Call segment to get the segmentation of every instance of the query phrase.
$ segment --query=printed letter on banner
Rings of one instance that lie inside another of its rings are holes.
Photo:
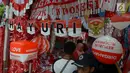
[[[51,22],[47,20],[42,21],[40,22],[41,28],[41,34],[46,36],[50,35],[50,30]]]
[[[34,26],[35,22],[33,21],[28,21],[27,33],[28,32],[30,34],[35,34],[35,27]]]
[[[81,36],[81,24],[82,26],[81,21],[80,19],[71,19],[70,21],[69,19],[68,30],[68,35],[72,37],[77,37]]]
[[[32,60],[37,58],[38,51],[37,47],[38,47],[37,43],[35,43],[28,41],[17,41],[15,42],[11,42],[10,47],[10,59],[15,60],[22,62],[24,62]]]
[[[66,23],[64,20],[57,20],[55,24],[55,29],[54,27],[55,31],[55,35],[60,37],[67,36]]]
[[[14,29],[14,19],[10,19],[12,20],[9,20],[9,24],[8,27],[10,31],[13,31]]]
[[[23,32],[22,25],[21,27],[21,22],[18,22],[17,27],[16,25],[16,30],[19,32]]]

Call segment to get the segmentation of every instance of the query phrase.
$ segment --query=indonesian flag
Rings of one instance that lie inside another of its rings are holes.
[[[13,8],[13,11],[16,16],[23,16],[26,11],[26,9],[29,9],[31,4],[33,3],[33,0],[10,0],[12,8]]]
[[[70,21],[69,19],[68,30],[68,35],[72,37],[80,37],[81,35],[81,25],[82,27],[81,20],[79,19],[71,19]]]
[[[117,14],[110,18],[113,26],[118,29],[122,30],[129,26],[130,22],[130,13],[126,13],[121,16],[117,15]]]
[[[51,35],[50,34],[51,26],[51,22],[47,20],[42,20],[44,21],[40,21],[41,30],[41,34],[45,36]]]
[[[64,20],[57,20],[54,26],[55,28],[54,27],[55,33],[55,35],[60,37],[64,37],[67,36],[66,23]]]

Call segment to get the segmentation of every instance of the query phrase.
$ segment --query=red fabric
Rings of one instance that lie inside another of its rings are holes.
[[[78,43],[76,47],[76,49],[74,53],[73,54],[75,60],[78,60],[79,56],[85,52],[83,51],[85,46],[83,45],[85,44],[79,43]]]
[[[79,56],[77,52],[74,52],[73,56],[74,58],[74,60],[78,60],[78,58]]]
[[[128,60],[125,65],[124,68],[123,73],[128,73],[129,70],[130,72],[130,60]]]
[[[130,21],[130,13],[125,13],[127,14],[123,14],[122,16],[117,15],[119,14],[113,15],[114,16],[110,18],[112,22],[121,22]],[[117,18],[118,18],[118,19],[117,20]]]
[[[24,4],[19,4],[15,3],[15,1],[14,0],[10,0],[10,1],[13,5],[13,7],[15,10],[22,11],[25,7],[26,9],[26,4],[29,3],[29,0],[24,0]]]
[[[21,25],[23,29],[23,32],[19,32],[15,30],[11,32],[10,33],[10,41],[14,41],[23,40],[32,40],[33,37],[37,35],[37,30],[35,35],[31,35],[27,33],[26,28],[28,25],[25,23],[23,22],[27,19],[17,17],[16,19],[15,17],[15,23],[18,23],[20,21],[21,21]],[[28,71],[29,65],[30,62],[22,63],[18,61],[12,60],[8,61],[10,62],[9,69],[8,68],[8,73],[23,73]],[[33,70],[34,72],[37,66],[38,65],[37,60],[34,60],[32,61],[33,65]],[[14,24],[16,25],[18,24]],[[0,73],[2,73],[1,71]]]
[[[106,10],[105,16],[108,17],[113,17],[115,14],[115,12],[107,11]]]
[[[6,6],[7,1],[8,0],[2,0],[2,1]]]
[[[3,55],[4,43],[4,28],[0,27],[0,73],[4,73],[2,72],[3,62]]]

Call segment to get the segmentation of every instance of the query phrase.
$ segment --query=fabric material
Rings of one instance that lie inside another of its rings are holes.
[[[61,73],[62,73],[68,64],[70,60],[68,60],[66,64],[64,66],[60,72]]]
[[[54,72],[56,73],[60,73],[60,72],[68,60],[64,59],[60,59],[56,61],[53,66],[54,68]],[[72,60],[70,60],[68,64],[62,73],[73,73],[76,69],[77,71],[77,67],[71,63],[75,62]]]

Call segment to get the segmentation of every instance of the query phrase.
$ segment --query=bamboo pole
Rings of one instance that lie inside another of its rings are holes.
[[[29,63],[29,73],[32,73],[32,63]]]
[[[9,7],[10,6],[6,5],[6,18],[5,25],[5,29],[4,42],[4,46],[3,59],[3,73],[7,73],[8,67],[8,56],[9,48],[8,50],[9,46],[8,47],[9,44],[9,39],[8,41],[9,37],[8,38],[9,35],[8,24],[7,20],[8,21],[7,19],[9,18]]]
[[[118,73],[122,73],[121,69],[119,68],[118,64],[115,64],[118,71]]]
[[[50,52],[51,54],[55,45],[56,36],[55,35],[54,28],[54,24],[53,26],[54,22],[51,26],[52,26],[51,35],[50,48]]]

